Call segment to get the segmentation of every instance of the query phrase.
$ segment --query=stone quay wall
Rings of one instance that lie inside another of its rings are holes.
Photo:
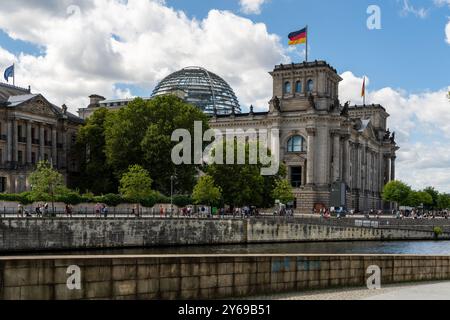
[[[450,280],[450,256],[407,256],[385,255],[248,255],[178,256],[64,256],[42,257],[0,257],[0,300],[67,300],[90,299],[213,299],[267,295],[276,293],[299,292],[315,289],[357,287],[366,286],[367,280],[372,274],[367,272],[370,266],[378,266],[381,271],[381,286],[392,283]],[[70,277],[75,275],[80,277],[79,287],[69,286],[76,284]],[[74,266],[80,269],[78,274],[71,274]]]
[[[319,241],[404,240],[429,240],[434,239],[434,232],[430,230],[416,230],[412,225],[406,229],[389,227],[382,227],[376,228],[351,226],[345,221],[328,222],[315,219],[287,219],[261,218],[244,220],[240,219],[133,219],[86,219],[82,218],[68,219],[32,219],[0,219],[0,252],[86,249],[147,247],[164,246],[246,244],[286,242]],[[443,239],[450,239],[449,232],[439,236]]]

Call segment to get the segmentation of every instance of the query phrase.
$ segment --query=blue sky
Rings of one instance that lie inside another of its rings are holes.
[[[244,111],[252,104],[258,110],[266,110],[272,95],[272,79],[268,73],[276,63],[302,62],[304,45],[293,48],[287,45],[287,34],[309,25],[309,60],[326,60],[344,77],[339,89],[341,102],[361,103],[360,91],[364,75],[368,78],[368,103],[381,103],[390,115],[388,127],[396,132],[399,144],[398,177],[417,188],[433,185],[443,191],[450,191],[450,104],[446,96],[450,88],[450,0],[199,0],[15,0],[2,3],[0,10],[0,70],[16,63],[16,84],[25,87],[31,85],[33,92],[40,92],[55,104],[66,104],[73,113],[86,106],[89,94],[99,94],[109,98],[123,98],[137,96],[150,96],[156,84],[167,75],[186,66],[199,65],[220,75],[233,87]],[[378,5],[381,10],[381,30],[368,30],[367,23],[369,5]]]
[[[387,86],[414,91],[423,90],[437,90],[449,85],[450,57],[450,46],[443,41],[445,37],[444,31],[450,12],[446,6],[436,6],[433,0],[410,1],[411,6],[430,9],[426,18],[420,18],[413,13],[403,14],[404,1],[392,0],[375,1],[371,0],[349,0],[341,1],[331,0],[313,1],[291,0],[274,0],[263,4],[261,15],[247,15],[252,21],[265,23],[269,32],[277,34],[286,41],[286,37],[290,32],[309,25],[310,31],[310,60],[325,59],[339,71],[350,70],[358,74],[371,74],[371,88],[377,89]],[[201,19],[205,17],[211,8],[215,8],[239,12],[239,4],[235,1],[211,0],[207,1],[199,0],[167,0],[169,5],[186,12],[189,16]],[[372,3],[380,6],[382,14],[382,30],[369,30],[366,26],[367,15],[366,10]],[[295,61],[302,60],[298,55],[292,53],[291,58]]]

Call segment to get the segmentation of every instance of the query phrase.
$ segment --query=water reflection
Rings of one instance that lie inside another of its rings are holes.
[[[104,250],[75,251],[67,252],[50,252],[53,254],[69,255],[80,254],[136,254],[140,255],[145,254],[407,254],[430,255],[450,255],[450,241],[407,241],[379,242],[358,242],[330,242],[298,243],[268,244],[238,245],[216,246],[198,246],[178,247],[156,248],[130,249]],[[49,254],[49,252],[42,252],[41,254]]]

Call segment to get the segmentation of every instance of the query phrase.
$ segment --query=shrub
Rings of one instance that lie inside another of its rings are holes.
[[[100,203],[101,202],[104,203],[109,206],[115,207],[119,205],[124,202],[121,196],[116,194],[107,194],[103,196],[102,195]]]
[[[434,227],[433,231],[436,238],[438,238],[441,234],[442,236],[443,231],[441,227]]]

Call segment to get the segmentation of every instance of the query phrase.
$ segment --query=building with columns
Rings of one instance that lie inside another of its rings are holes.
[[[18,193],[30,190],[29,175],[35,168],[38,161],[47,160],[64,175],[68,184],[72,173],[78,172],[78,162],[75,154],[71,150],[76,141],[76,135],[79,125],[83,123],[82,119],[68,112],[66,106],[58,107],[52,104],[40,94],[33,94],[30,89],[24,89],[6,84],[0,83],[0,192]]]
[[[288,178],[294,189],[296,198],[295,205],[301,212],[309,213],[322,207],[341,206],[356,210],[387,209],[390,205],[382,202],[381,193],[386,183],[395,179],[395,160],[398,147],[395,141],[395,133],[391,134],[386,126],[389,115],[381,105],[373,105],[351,106],[347,103],[341,104],[339,97],[339,84],[342,80],[336,70],[324,61],[315,61],[297,64],[279,65],[270,73],[273,78],[273,96],[267,112],[257,112],[251,107],[249,113],[241,113],[239,107],[226,114],[217,108],[219,104],[215,99],[218,90],[230,87],[219,77],[220,85],[213,86],[214,81],[206,76],[199,81],[205,91],[203,96],[194,95],[196,99],[186,101],[199,104],[199,109],[206,104],[213,112],[209,123],[212,128],[224,131],[228,129],[259,130],[278,129],[279,135],[277,143],[269,140],[272,150],[279,149],[281,162],[287,167]],[[86,119],[98,108],[105,107],[110,110],[115,110],[125,107],[132,99],[108,100],[98,95],[91,95],[89,107],[79,110],[80,117]],[[192,91],[190,86],[181,88],[177,83],[172,87],[165,85],[166,91],[170,94],[175,94],[181,98],[198,89],[199,83],[193,83],[189,77],[184,81],[181,77],[179,83],[191,83]],[[236,103],[234,94],[230,94],[229,106]],[[201,74],[213,74],[208,71]],[[179,72],[172,74],[179,76]]]
[[[337,71],[324,61],[316,61],[297,64],[279,65],[270,73],[273,78],[273,98],[270,102],[268,112],[254,112],[252,106],[249,113],[225,115],[215,114],[210,121],[210,127],[221,130],[232,129],[254,130],[265,129],[279,129],[279,138],[280,160],[287,168],[288,178],[294,189],[297,209],[305,213],[311,213],[314,208],[337,206],[345,206],[352,209],[364,211],[372,209],[387,209],[389,205],[383,203],[381,195],[384,185],[395,178],[395,161],[398,148],[395,141],[395,133],[391,134],[387,128],[387,120],[389,115],[381,105],[350,106],[348,102],[342,105],[339,100],[339,84],[342,80]]]

